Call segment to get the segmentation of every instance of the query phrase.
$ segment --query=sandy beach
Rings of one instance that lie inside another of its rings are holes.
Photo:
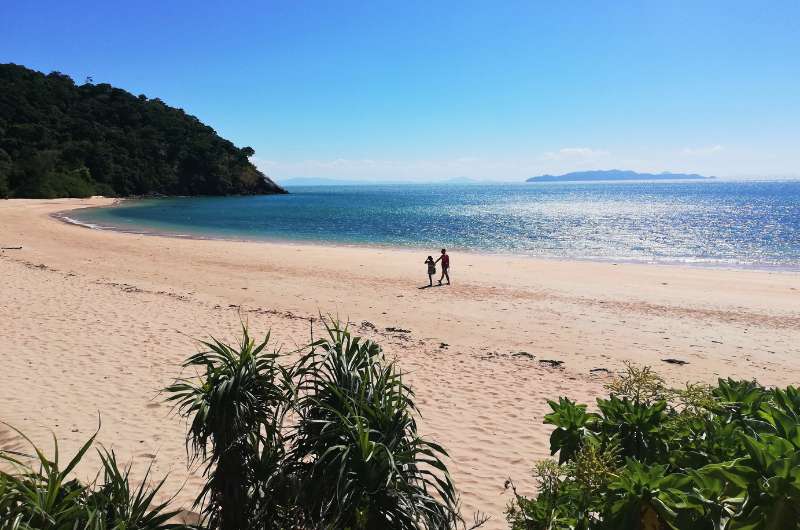
[[[309,340],[313,318],[323,313],[349,320],[355,331],[378,341],[407,374],[423,414],[422,431],[449,449],[454,480],[461,491],[465,516],[479,510],[493,517],[487,528],[506,528],[502,513],[509,498],[502,485],[510,476],[521,490],[531,492],[530,465],[549,454],[546,400],[565,395],[590,403],[603,392],[603,384],[628,361],[651,365],[675,386],[690,381],[715,381],[717,377],[754,378],[769,386],[800,383],[800,273],[545,260],[452,253],[452,286],[421,289],[427,282],[423,254],[402,250],[169,238],[88,229],[54,219],[51,214],[76,208],[112,204],[110,198],[84,200],[0,200],[0,247],[23,247],[0,252],[0,366],[0,419],[20,429],[49,451],[51,430],[60,439],[64,455],[77,449],[102,421],[98,441],[141,470],[154,458],[153,476],[169,474],[165,494],[183,488],[177,500],[188,508],[202,480],[186,468],[183,422],[173,416],[157,392],[179,375],[179,364],[198,347],[195,340],[213,336],[235,340],[243,318],[257,335],[271,329],[274,343],[289,352]],[[12,432],[0,428],[0,447],[21,447]],[[89,459],[77,472],[88,479],[98,459]],[[682,365],[665,363],[664,359],[687,361]]]

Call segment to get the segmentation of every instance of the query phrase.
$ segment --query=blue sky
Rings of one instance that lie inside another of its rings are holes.
[[[28,1],[4,0],[0,5],[0,62],[14,62],[47,72],[58,69],[81,82],[87,77],[163,100],[196,116],[239,145],[253,146],[257,165],[276,178],[313,176],[364,179],[437,179],[463,176],[497,180],[517,180],[537,174],[610,167],[651,171],[689,171],[722,176],[800,176],[800,1],[487,2],[190,2]]]

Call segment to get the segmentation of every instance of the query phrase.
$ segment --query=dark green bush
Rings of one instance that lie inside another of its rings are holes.
[[[586,407],[564,398],[548,402],[553,410],[544,421],[555,426],[551,439],[551,454],[559,453],[559,462],[540,463],[534,468],[540,490],[535,498],[527,498],[514,490],[515,498],[507,510],[507,519],[514,530],[564,529],[733,530],[779,529],[788,530],[800,528],[800,393],[796,388],[768,389],[753,381],[719,380],[717,386],[689,385],[683,390],[667,389],[660,378],[649,370],[629,366],[626,374],[609,385],[610,397],[597,400],[599,414],[586,413]]]
[[[324,528],[382,529],[453,528],[458,520],[456,493],[442,458],[448,456],[443,448],[418,435],[415,416],[418,412],[413,400],[413,391],[403,383],[402,376],[393,363],[385,361],[380,347],[376,343],[353,336],[345,329],[333,324],[327,328],[328,338],[315,344],[311,352],[300,361],[297,410],[299,420],[294,427],[289,456],[302,487],[298,500],[309,518],[318,513]]]
[[[147,486],[149,469],[139,486],[133,488],[129,479],[130,467],[120,468],[113,452],[99,451],[102,464],[102,482],[85,485],[68,477],[90,448],[96,435],[91,437],[69,462],[62,468],[59,459],[58,445],[54,438],[54,456],[50,459],[23,434],[19,433],[29,443],[35,454],[29,458],[18,453],[0,452],[0,459],[14,468],[13,472],[0,472],[0,530],[189,530],[189,526],[171,522],[179,513],[168,510],[168,502],[158,503],[154,500],[164,481],[151,488]],[[35,461],[33,465],[26,463],[30,460]]]
[[[456,493],[442,458],[447,457],[444,449],[418,435],[412,391],[405,385],[395,364],[385,360],[378,344],[351,335],[347,329],[335,324],[328,325],[326,338],[314,342],[295,364],[276,352],[266,352],[267,340],[257,345],[244,329],[244,339],[236,348],[217,341],[204,343],[208,350],[190,357],[185,366],[204,370],[199,377],[179,380],[167,389],[181,414],[189,420],[188,444],[191,456],[205,462],[206,487],[196,501],[205,515],[204,523],[213,529],[240,530],[268,528],[417,529],[449,529],[459,523]]]

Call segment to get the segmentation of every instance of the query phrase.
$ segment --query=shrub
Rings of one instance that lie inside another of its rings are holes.
[[[197,500],[209,528],[246,530],[260,528],[430,529],[451,529],[462,522],[458,514],[456,492],[443,460],[448,455],[442,447],[418,435],[413,394],[394,363],[386,361],[378,344],[352,335],[337,323],[326,324],[327,337],[312,343],[296,363],[280,363],[286,359],[276,351],[266,352],[268,338],[257,345],[244,327],[241,343],[234,347],[216,340],[203,343],[207,350],[188,358],[183,368],[202,368],[204,372],[196,378],[182,378],[166,389],[178,412],[188,420],[187,446],[191,458],[203,460],[207,483]]]
[[[201,459],[206,466],[204,471],[207,481],[198,498],[208,526],[225,530],[244,530],[251,527],[253,514],[259,512],[259,481],[269,482],[278,471],[278,465],[267,465],[279,461],[282,447],[282,423],[289,401],[288,373],[278,364],[279,353],[266,351],[270,335],[258,344],[250,337],[247,328],[243,326],[243,337],[237,346],[233,347],[214,339],[202,343],[207,349],[192,356],[184,363],[184,368],[202,368],[206,373],[198,379],[180,379],[166,389],[180,414],[191,421],[187,435],[187,449],[191,460]]]
[[[149,469],[139,486],[132,487],[129,479],[130,467],[120,468],[113,452],[99,450],[103,467],[102,474],[103,479],[101,483],[85,484],[68,477],[93,444],[96,434],[89,439],[65,466],[61,467],[57,442],[54,437],[54,456],[50,459],[23,434],[17,431],[31,446],[36,455],[32,459],[39,465],[35,468],[26,463],[25,455],[0,451],[0,459],[11,465],[16,471],[10,472],[0,471],[0,530],[122,530],[179,530],[192,528],[186,525],[171,522],[179,512],[167,510],[169,502],[155,503],[154,498],[163,485],[163,480],[152,487],[148,487]]]
[[[327,528],[382,529],[450,528],[457,522],[456,493],[442,458],[448,455],[442,447],[419,436],[414,415],[418,414],[411,389],[405,385],[394,363],[385,361],[380,347],[376,343],[353,336],[337,324],[327,326],[328,338],[314,344],[310,353],[301,360],[301,378],[296,409],[300,420],[295,425],[290,456],[303,486],[300,503],[309,517],[318,516],[322,525]]]
[[[551,440],[551,454],[559,453],[559,463],[539,463],[534,474],[539,480],[539,493],[532,499],[515,492],[506,514],[512,529],[666,529],[691,530],[800,529],[800,393],[796,388],[768,389],[753,381],[719,380],[717,386],[689,385],[683,390],[670,390],[652,370],[629,365],[624,375],[607,386],[610,397],[596,400],[600,414],[586,413],[586,407],[564,398],[549,402],[553,411],[544,421],[555,426]]]

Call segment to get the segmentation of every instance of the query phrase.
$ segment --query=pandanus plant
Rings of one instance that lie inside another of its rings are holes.
[[[278,469],[282,457],[275,452],[282,452],[281,425],[290,401],[289,374],[279,363],[280,353],[267,350],[269,333],[260,344],[250,337],[247,327],[243,325],[243,336],[238,345],[232,346],[215,339],[202,343],[206,349],[190,357],[183,365],[184,369],[201,369],[204,373],[198,377],[179,379],[165,390],[170,394],[167,400],[175,404],[179,413],[190,421],[187,436],[187,450],[191,461],[201,460],[205,465],[206,484],[197,499],[197,505],[201,505],[206,526],[223,530],[247,530],[254,522],[253,514],[260,510],[259,496]]]
[[[187,449],[192,458],[204,460],[207,482],[197,502],[203,506],[204,522],[210,528],[224,530],[282,528],[374,530],[381,529],[450,529],[460,523],[455,489],[442,459],[447,456],[442,447],[418,435],[414,397],[394,363],[387,362],[377,344],[351,335],[345,326],[326,322],[327,337],[309,345],[308,352],[288,367],[281,367],[282,356],[266,351],[268,339],[256,345],[244,328],[244,337],[235,348],[216,340],[204,343],[206,350],[189,358],[183,367],[205,370],[195,378],[182,378],[166,389],[181,415],[188,419]]]
[[[325,528],[380,529],[430,529],[453,528],[458,520],[456,492],[442,459],[447,455],[444,448],[419,436],[415,417],[418,413],[411,389],[403,382],[402,375],[393,362],[386,362],[378,344],[351,335],[346,328],[335,323],[326,325],[328,337],[312,345],[310,353],[301,360],[297,407],[298,423],[292,438],[291,458],[303,485],[300,502],[310,517]]]
[[[0,530],[191,530],[191,526],[174,522],[179,512],[168,509],[171,499],[160,503],[155,500],[164,482],[160,481],[152,487],[148,485],[150,473],[149,468],[138,486],[131,485],[130,475],[131,467],[120,467],[113,451],[99,450],[102,466],[101,480],[85,484],[70,476],[94,443],[96,432],[65,465],[60,461],[58,444],[54,436],[54,455],[49,457],[21,432],[14,429],[32,448],[34,455],[29,456],[18,452],[0,451],[0,462],[12,467],[13,471],[0,471]]]

